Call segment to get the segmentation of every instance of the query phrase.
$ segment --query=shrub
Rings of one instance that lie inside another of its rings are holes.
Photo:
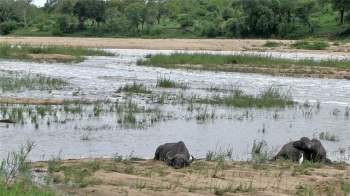
[[[221,32],[220,33],[220,28],[212,22],[207,22],[202,24],[202,35],[207,37],[211,38],[219,36]]]
[[[178,21],[181,26],[181,27],[185,29],[186,28],[194,25],[194,22],[192,17],[188,14],[180,14],[178,17],[177,21]]]
[[[78,23],[79,23],[77,18],[69,15],[60,15],[56,20],[56,24],[60,32],[65,33],[72,33],[76,31],[78,27]]]
[[[18,24],[14,21],[6,21],[8,22],[4,22],[0,24],[0,34],[5,35],[10,34],[10,33],[18,28]]]

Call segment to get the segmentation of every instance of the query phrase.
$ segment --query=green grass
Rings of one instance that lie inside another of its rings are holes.
[[[206,70],[229,71],[236,71],[238,66],[239,65],[243,65],[263,67],[276,68],[289,68],[293,66],[308,67],[312,66],[319,67],[327,67],[346,68],[350,68],[350,60],[323,60],[319,61],[311,59],[304,59],[298,60],[278,58],[274,58],[270,56],[266,56],[246,54],[223,55],[217,54],[192,54],[178,53],[174,53],[169,55],[161,54],[153,55],[148,58],[144,60],[139,60],[137,65],[143,65],[160,67],[169,68],[178,68],[195,69]]]
[[[61,79],[42,76],[43,75],[34,74],[30,74],[10,73],[2,74],[0,74],[0,89],[2,92],[11,91],[32,90],[54,90],[61,89],[66,86],[68,85],[68,83]]]
[[[21,146],[19,150],[14,152],[8,153],[7,157],[0,161],[0,196],[51,196],[56,195],[47,189],[38,187],[34,185],[31,181],[31,165],[27,159],[29,154],[32,150],[34,146],[34,143],[28,141],[26,145]]]
[[[152,93],[151,91],[146,88],[143,84],[138,84],[134,82],[134,83],[130,85],[131,84],[128,84],[118,89],[117,92],[122,92],[133,93],[148,94]]]
[[[248,95],[244,93],[239,89],[234,90],[231,94],[227,96],[223,96],[215,95],[212,97],[207,98],[198,100],[198,102],[202,103],[211,104],[231,106],[238,107],[252,107],[263,108],[280,107],[284,107],[293,105],[294,103],[290,97],[281,93],[278,89],[271,87],[266,90],[255,96],[252,95]]]
[[[19,181],[15,183],[7,186],[4,186],[6,185],[0,183],[0,196],[54,196],[55,194],[49,190],[42,188],[37,187],[29,182],[23,181]]]
[[[72,58],[58,58],[54,61],[63,62],[80,62],[84,60],[84,56],[112,56],[113,54],[102,50],[94,49],[90,49],[81,47],[61,46],[40,46],[20,45],[0,44],[0,59],[9,59],[32,60],[41,60],[33,58],[32,54],[44,54],[66,55]],[[41,59],[44,60],[46,59]]]
[[[268,154],[266,150],[267,145],[265,141],[256,142],[255,140],[251,151],[252,159],[252,163],[253,163],[255,168],[262,164],[266,163],[269,159]]]
[[[325,50],[330,45],[327,42],[323,41],[312,41],[303,40],[299,41],[295,42],[297,43],[292,44],[292,47],[299,49],[317,50]]]
[[[157,87],[166,88],[180,88],[184,89],[188,87],[187,86],[186,84],[179,83],[171,80],[165,77],[161,77],[157,79],[157,85],[156,85]]]

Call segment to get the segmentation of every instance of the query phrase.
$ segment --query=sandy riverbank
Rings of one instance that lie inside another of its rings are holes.
[[[100,38],[66,37],[0,37],[0,42],[14,44],[46,45],[58,45],[81,46],[85,47],[108,48],[131,49],[143,49],[166,50],[203,50],[226,51],[258,50],[281,51],[303,51],[303,50],[290,49],[289,45],[295,41],[291,40],[275,40],[253,39],[149,39],[127,38]],[[332,46],[323,51],[304,51],[306,52],[322,53],[333,52],[339,52],[341,53],[350,52],[350,44],[340,44],[342,45]],[[281,47],[271,48],[262,47],[268,41],[280,42],[284,44]]]
[[[267,195],[271,196],[292,195],[347,195],[350,191],[350,167],[344,164],[330,165],[324,165],[316,164],[304,165],[294,164],[290,162],[282,162],[263,164],[254,164],[246,162],[220,161],[196,161],[189,167],[182,169],[176,170],[169,167],[163,163],[151,160],[124,160],[97,159],[93,160],[74,160],[51,162],[49,165],[51,173],[48,175],[53,179],[54,185],[58,192],[69,193],[75,195],[96,195],[100,196],[121,195],[151,195],[155,196],[176,195],[189,195],[193,196],[200,195]],[[41,171],[45,171],[48,166],[44,161],[38,163],[34,163],[34,167]]]

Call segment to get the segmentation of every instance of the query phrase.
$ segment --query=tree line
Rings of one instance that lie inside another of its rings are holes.
[[[31,0],[1,0],[0,7],[0,34],[37,35],[64,35],[109,36],[142,36],[165,37],[273,37],[285,38],[298,37],[308,35],[349,35],[350,11],[350,0],[47,0],[45,7],[36,7]]]

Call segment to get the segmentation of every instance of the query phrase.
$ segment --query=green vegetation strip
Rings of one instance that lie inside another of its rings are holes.
[[[113,56],[113,54],[102,50],[94,49],[90,49],[81,47],[61,46],[40,46],[20,45],[0,44],[0,59],[10,59],[31,60],[38,61],[42,60],[62,62],[79,62],[84,60],[84,56]],[[43,57],[37,56],[39,55],[48,55]]]
[[[348,40],[350,35],[349,24],[350,0],[344,0],[54,0],[53,0],[0,0],[0,35],[10,34],[14,35],[49,36],[66,36],[129,37],[153,37],[166,38],[177,37],[196,38],[200,37],[237,38],[269,38],[267,37],[293,39],[297,38],[314,37],[334,38]],[[43,6],[39,6],[38,2],[48,2]]]
[[[56,90],[61,89],[68,85],[69,84],[62,79],[43,76],[36,74],[27,74],[11,73],[7,73],[9,74],[3,73],[5,74],[0,74],[0,92],[14,91],[29,90]]]
[[[271,87],[257,95],[257,96],[244,94],[244,92],[238,89],[234,90],[234,92],[227,96],[221,96],[217,95],[203,99],[198,100],[197,102],[207,104],[222,105],[238,107],[255,107],[262,108],[281,107],[292,106],[294,103],[290,97],[281,93],[278,89]]]
[[[327,42],[323,41],[314,41],[300,40],[302,41],[298,41],[291,46],[298,49],[318,50],[323,50],[330,46],[329,45]]]
[[[211,70],[234,71],[234,65],[245,65],[266,67],[279,68],[288,68],[292,66],[298,66],[305,67],[312,66],[342,68],[350,68],[350,60],[338,60],[332,59],[319,61],[311,59],[304,59],[298,60],[278,58],[274,58],[270,56],[255,55],[249,54],[219,55],[221,54],[195,54],[176,53],[168,55],[162,54],[153,55],[149,57],[144,60],[139,60],[137,65],[144,65],[161,67],[168,68],[181,68],[198,69]]]
[[[17,182],[13,183],[15,184],[9,185],[0,184],[0,195],[3,196],[48,196],[52,196],[56,195],[51,191],[45,188],[40,188],[34,185],[30,182],[26,181],[21,181]]]

